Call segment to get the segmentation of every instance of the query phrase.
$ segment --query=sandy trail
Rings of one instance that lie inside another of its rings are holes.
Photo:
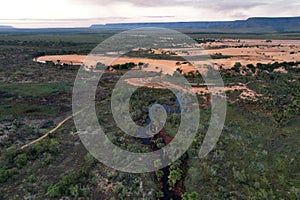
[[[21,149],[27,148],[28,147],[38,142],[39,142],[47,137],[51,134],[55,132],[63,125],[69,120],[73,118],[75,116],[79,114],[88,108],[89,108],[89,106],[85,108],[84,108],[76,113],[71,115],[70,115],[63,120],[59,123],[58,123],[56,127],[49,131],[45,134],[39,138],[26,144],[21,147]]]

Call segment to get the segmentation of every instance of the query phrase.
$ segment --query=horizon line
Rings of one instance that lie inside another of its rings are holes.
[[[94,25],[102,26],[118,24],[147,24],[168,23],[187,23],[208,22],[226,22],[245,21],[254,18],[266,18],[270,19],[283,18],[281,19],[288,18],[300,18],[300,16],[280,16],[276,17],[272,16],[273,17],[263,16],[257,16],[253,17],[248,17],[244,19],[222,20],[205,20],[201,21],[197,20],[181,21],[146,21],[140,22],[136,21],[128,22],[116,22],[96,23],[92,23],[88,26],[68,26],[46,27],[18,27],[14,25],[6,24],[0,24],[0,28],[3,27],[8,27],[12,29],[80,29],[89,28]],[[84,21],[101,20],[108,19],[106,18],[84,18],[56,19],[47,19],[35,18],[37,19],[31,18],[21,18],[19,19],[5,19],[5,21],[28,21],[49,22],[61,22],[80,21]],[[168,18],[165,16],[156,16],[156,18]],[[169,18],[174,17],[172,16],[168,16]],[[19,24],[25,24],[23,23],[16,23]],[[119,19],[121,19],[119,17],[115,17]],[[129,19],[127,18],[121,18],[123,19]],[[38,24],[40,23],[35,23]]]

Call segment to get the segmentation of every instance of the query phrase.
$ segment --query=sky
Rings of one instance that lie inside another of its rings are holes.
[[[246,1],[238,0],[178,0],[1,0],[0,25],[10,25],[20,28],[35,28],[58,27],[87,27],[93,24],[120,23],[129,22],[167,22],[190,21],[221,21],[246,19],[250,17],[283,17],[300,16],[300,0],[250,0]]]

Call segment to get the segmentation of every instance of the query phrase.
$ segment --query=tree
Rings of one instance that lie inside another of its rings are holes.
[[[143,62],[139,62],[138,64],[139,70],[141,70],[143,65],[145,64]]]
[[[94,166],[96,164],[97,160],[89,153],[87,153],[84,158],[87,163],[92,166]]]
[[[103,63],[99,62],[96,64],[96,65],[95,69],[98,70],[103,70],[107,69],[107,65],[106,67]]]
[[[52,153],[58,153],[58,147],[59,143],[58,140],[54,139],[51,139],[50,142],[49,146],[48,149],[49,147],[49,152]]]
[[[156,194],[157,198],[161,198],[165,196],[164,195],[162,191],[158,191]]]
[[[70,194],[74,197],[77,198],[79,195],[79,189],[77,184],[75,185],[73,185],[69,187]]]
[[[156,173],[157,179],[159,180],[163,177],[164,173],[162,170],[157,170]]]
[[[182,195],[182,199],[185,200],[199,200],[200,198],[199,194],[196,192],[192,192],[191,194],[185,193]]]
[[[48,195],[52,198],[58,197],[61,196],[60,187],[57,185],[53,185],[49,187],[48,187],[47,191],[47,195]]]
[[[242,67],[242,64],[240,62],[236,62],[233,68],[235,72],[240,72],[240,67]]]
[[[118,198],[119,199],[125,199],[127,190],[126,190],[125,186],[121,184],[116,184],[118,185],[115,185],[114,189],[114,193]]]
[[[177,68],[176,71],[180,74],[182,74],[183,71],[179,68]]]
[[[4,183],[9,179],[15,175],[19,173],[17,172],[20,171],[16,168],[8,169],[4,169],[0,168],[0,183]]]
[[[251,70],[253,74],[255,71],[255,66],[252,64],[247,64],[247,68]]]
[[[27,164],[27,158],[26,154],[22,154],[18,155],[15,159],[15,163],[18,168],[22,168],[21,167]]]
[[[190,184],[195,185],[201,184],[200,183],[202,179],[203,181],[203,172],[197,168],[193,167],[190,167],[187,173],[187,176]]]
[[[160,159],[158,159],[154,161],[154,167],[158,168],[158,166],[159,168],[162,164]]]
[[[168,177],[169,181],[169,185],[172,187],[174,187],[177,181],[180,180],[181,176],[181,170],[179,169],[174,170],[170,171],[170,173]]]
[[[194,78],[195,76],[194,72],[193,71],[189,71],[191,72],[188,72],[188,76]]]

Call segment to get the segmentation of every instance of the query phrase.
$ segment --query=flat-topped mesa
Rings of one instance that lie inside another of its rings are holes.
[[[91,26],[90,29],[101,29],[124,30],[138,28],[155,27],[160,28],[179,29],[177,30],[188,29],[192,29],[201,30],[205,32],[219,32],[242,33],[262,33],[285,32],[291,32],[300,31],[300,17],[253,17],[246,20],[226,21],[212,21],[178,22],[164,22],[142,23],[114,23],[98,25],[96,24]]]

